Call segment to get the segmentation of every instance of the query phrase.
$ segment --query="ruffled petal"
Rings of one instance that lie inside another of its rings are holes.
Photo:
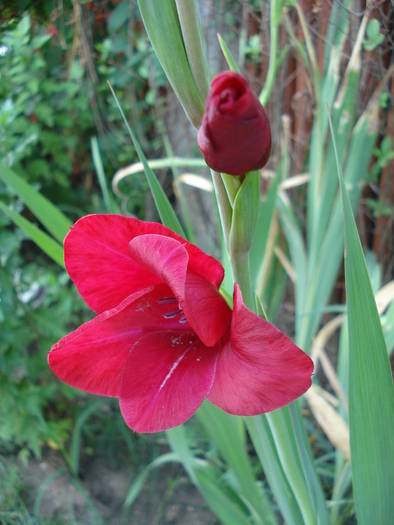
[[[231,311],[215,287],[206,279],[188,270],[189,257],[184,245],[176,240],[159,235],[148,234],[136,237],[130,242],[129,247],[130,254],[136,261],[161,280],[167,283],[176,296],[189,324],[206,346],[214,346],[228,330],[231,319]]]
[[[177,329],[180,333],[186,330],[171,313],[177,308],[177,300],[171,296],[171,292],[167,286],[160,285],[155,288],[151,287],[132,294],[118,306],[99,315],[62,339],[52,347],[48,357],[49,365],[53,372],[63,381],[72,386],[93,394],[117,397],[120,392],[121,380],[128,353],[136,341],[146,332]]]
[[[213,382],[217,351],[205,348],[193,333],[181,333],[177,331],[166,331],[153,333],[145,335],[138,340],[129,354],[124,371],[120,396],[120,407],[122,415],[128,426],[137,432],[148,433],[162,431],[181,424],[188,420],[195,412],[209,393]]]
[[[214,384],[208,398],[212,403],[229,413],[243,416],[254,415],[274,410],[294,400],[302,394],[310,387],[313,368],[313,361],[287,337],[275,327],[246,308],[242,301],[241,292],[236,284],[234,294],[234,307],[231,330],[231,338],[223,348],[218,357]]]
[[[159,224],[116,215],[88,215],[78,220],[64,240],[66,268],[82,297],[91,308],[98,313],[114,307],[129,295],[140,289],[150,285],[158,283],[158,279],[131,259],[128,252],[128,243],[136,236],[148,233],[153,233],[176,239],[184,245],[189,255],[189,268],[202,275],[218,288],[223,278],[223,269],[219,262],[204,253],[197,247],[189,243],[167,228]]]

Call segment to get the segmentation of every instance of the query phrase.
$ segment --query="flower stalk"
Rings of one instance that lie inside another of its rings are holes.
[[[248,428],[277,501],[284,516],[291,517],[294,523],[311,524],[316,522],[315,516],[319,516],[319,523],[328,524],[321,488],[315,475],[312,458],[308,452],[303,452],[302,447],[308,448],[305,430],[300,432],[302,422],[299,407],[291,406],[267,417],[263,415],[246,419]],[[206,135],[199,131],[199,144],[210,167],[225,241],[229,252],[233,276],[242,291],[245,303],[249,309],[256,312],[256,307],[249,267],[249,254],[253,239],[259,203],[258,173],[244,173],[262,166],[245,167],[241,161],[239,167],[233,167],[232,176],[222,175],[218,172],[231,173],[221,165],[227,161],[218,157],[209,143],[210,131]],[[182,31],[184,44],[195,80],[200,87],[205,82],[199,77],[208,75],[206,68],[192,65],[196,56],[198,62],[202,55],[200,46],[195,29],[199,24],[189,18],[198,15],[194,3],[179,0],[176,5]],[[261,95],[263,102],[267,101],[273,88],[278,62],[278,34],[283,4],[280,0],[271,0],[272,43],[270,67],[266,85]],[[215,114],[215,119],[203,121],[203,126],[213,126],[221,132],[223,125],[217,121]],[[268,451],[263,443],[272,445]],[[213,158],[215,165],[210,164],[208,160]],[[270,474],[272,466],[275,470],[275,475]],[[197,48],[191,48],[194,40]],[[233,80],[230,76],[230,92]],[[230,158],[233,151],[229,148]],[[192,28],[189,33],[187,26]],[[236,69],[232,63],[231,69]],[[249,151],[249,147],[242,150]],[[235,106],[237,101],[233,98]]]

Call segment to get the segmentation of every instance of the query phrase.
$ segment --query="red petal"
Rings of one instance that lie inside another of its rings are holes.
[[[185,247],[177,240],[157,234],[146,234],[133,238],[129,244],[129,252],[131,256],[139,265],[147,270],[151,275],[155,275],[159,282],[166,282],[178,298],[184,297],[184,290],[189,257]]]
[[[134,343],[138,340],[145,331],[175,329],[181,331],[183,327],[176,318],[167,318],[166,314],[175,308],[169,297],[171,293],[167,286],[163,285],[142,290],[130,296],[118,306],[99,315],[62,339],[52,347],[48,357],[50,368],[61,380],[72,386],[94,394],[112,396],[119,396],[122,375],[127,356]]]
[[[135,431],[147,433],[162,431],[181,424],[188,420],[195,412],[209,393],[213,380],[217,352],[212,349],[205,348],[193,333],[171,331],[153,333],[142,336],[135,345],[129,355],[124,372],[120,397],[120,408],[127,425]]]
[[[188,271],[188,255],[184,246],[176,240],[159,235],[147,234],[134,238],[129,245],[130,253],[134,259],[167,284],[174,292],[185,314],[189,324],[206,346],[214,346],[223,336],[227,332],[231,318],[231,311],[216,289],[207,279]]]
[[[238,415],[254,415],[274,410],[292,401],[305,392],[311,386],[311,375],[313,371],[313,361],[278,329],[246,308],[243,303],[241,294],[236,284],[234,295],[234,308],[231,331],[231,340],[227,343],[218,357],[214,384],[209,396],[210,401],[227,412]]]
[[[132,218],[123,217],[119,215],[89,215],[79,219],[64,240],[65,256],[65,262],[68,273],[86,302],[97,313],[114,307],[129,295],[142,288],[158,282],[157,277],[151,274],[130,258],[128,251],[128,245],[131,239],[142,234],[153,233],[162,235],[179,240],[185,247],[190,257],[189,266],[192,270],[202,275],[218,288],[223,278],[223,269],[218,261],[202,252],[199,248],[189,243],[167,228],[157,223],[145,222]]]
[[[181,305],[190,325],[194,330],[206,346],[210,347],[215,345],[224,335],[228,330],[230,325],[232,312],[222,297],[214,287],[209,282],[198,275],[188,272],[186,280],[184,301],[181,301]]]

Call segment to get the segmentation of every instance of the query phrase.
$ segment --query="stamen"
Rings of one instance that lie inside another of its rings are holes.
[[[176,298],[174,297],[164,297],[157,300],[158,305],[159,304],[175,304],[178,302]]]
[[[183,311],[181,310],[183,309],[177,309],[177,310],[163,314],[163,317],[166,319],[170,319],[174,318]]]

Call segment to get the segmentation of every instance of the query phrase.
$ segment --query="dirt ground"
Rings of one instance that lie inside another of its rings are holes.
[[[151,474],[137,498],[131,507],[125,508],[124,503],[131,484],[135,478],[126,464],[124,468],[105,464],[102,458],[93,459],[81,469],[80,481],[75,481],[67,472],[64,462],[61,457],[52,451],[48,451],[41,460],[32,459],[27,466],[19,465],[26,496],[26,503],[30,511],[34,509],[40,520],[49,525],[97,525],[218,525],[217,521],[194,486],[190,483],[181,468],[174,466],[164,466]]]

